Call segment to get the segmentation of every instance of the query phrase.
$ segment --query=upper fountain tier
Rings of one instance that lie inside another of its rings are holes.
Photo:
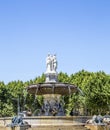
[[[66,83],[59,83],[58,80],[58,74],[56,70],[57,68],[57,64],[58,64],[57,62],[56,55],[51,55],[49,53],[46,59],[46,70],[45,75],[46,79],[45,83],[41,83],[35,84],[28,86],[27,91],[30,93],[39,95],[50,94],[55,94],[66,95],[71,93],[75,93],[75,92],[79,91],[79,87],[78,89],[75,85]]]
[[[57,83],[41,83],[30,85],[27,89],[28,92],[32,94],[40,95],[51,94],[55,94],[66,95],[77,92],[78,91],[80,90],[74,85],[66,83],[61,83],[55,82]]]

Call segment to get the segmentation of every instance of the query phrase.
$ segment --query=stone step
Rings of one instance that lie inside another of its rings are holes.
[[[110,126],[108,125],[97,125],[87,124],[85,127],[89,130],[110,130]]]
[[[78,125],[80,126],[77,125],[73,125],[75,126],[32,126],[32,127],[27,129],[24,127],[14,127],[14,129],[13,130],[88,130],[86,127],[82,126]],[[11,130],[13,129],[10,127],[0,127],[0,130]]]
[[[30,130],[88,130],[86,127],[82,126],[44,126],[46,127],[42,126],[34,126],[34,127],[27,129]]]

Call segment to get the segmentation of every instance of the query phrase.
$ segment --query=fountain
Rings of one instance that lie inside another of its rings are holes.
[[[27,88],[27,92],[31,94],[40,95],[44,96],[43,97],[43,104],[37,116],[27,116],[22,119],[32,126],[30,127],[32,128],[24,128],[14,129],[17,130],[27,130],[25,129],[32,130],[77,130],[86,130],[88,129],[84,127],[84,124],[87,119],[87,117],[81,116],[66,116],[65,111],[63,106],[63,102],[61,100],[61,96],[69,95],[73,93],[80,92],[82,91],[76,86],[72,84],[66,83],[62,83],[58,82],[57,62],[56,55],[51,55],[49,53],[46,59],[46,70],[45,75],[46,79],[44,83],[33,84],[28,86]],[[8,128],[4,128],[4,130],[10,130],[9,127]],[[9,122],[8,120],[9,119],[5,120],[5,124],[7,124],[6,121]],[[22,123],[21,121],[20,123]],[[1,128],[0,130],[2,130]]]
[[[42,95],[44,99],[44,103],[42,107],[42,111],[44,112],[40,113],[40,116],[50,116],[54,115],[59,116],[64,116],[65,114],[65,112],[64,112],[62,104],[60,100],[61,95],[68,95],[72,93],[74,93],[80,90],[74,85],[66,83],[59,83],[58,81],[58,77],[57,79],[58,74],[56,70],[57,66],[56,56],[54,55],[55,56],[48,55],[47,59],[46,60],[47,65],[46,74],[45,72],[46,79],[45,83],[41,83],[35,84],[28,86],[27,90],[28,92],[29,93],[38,95]]]
[[[56,55],[51,55],[49,53],[46,59],[46,70],[45,75],[46,79],[44,83],[33,84],[27,87],[27,89],[28,93],[38,95],[42,95],[44,100],[44,102],[42,106],[40,113],[39,111],[39,116],[37,116],[36,123],[32,125],[33,130],[37,130],[35,129],[42,130],[51,130],[49,129],[56,130],[74,130],[79,128],[80,129],[87,129],[82,126],[84,125],[82,120],[84,120],[84,117],[78,117],[68,116],[68,118],[65,114],[65,111],[63,105],[63,104],[61,101],[61,96],[69,95],[73,93],[80,92],[81,90],[76,86],[72,84],[64,83],[62,83],[58,82],[57,62]]]

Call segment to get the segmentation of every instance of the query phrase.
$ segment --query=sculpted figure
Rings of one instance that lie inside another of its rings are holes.
[[[49,72],[51,71],[51,63],[52,65],[51,60],[51,55],[49,53],[46,59],[46,71]]]
[[[56,72],[57,66],[57,62],[56,55],[53,55],[53,56],[49,54],[48,55],[46,59],[46,72],[52,72],[52,71]]]
[[[54,55],[53,58],[53,69],[56,73],[57,66],[57,62],[56,55]]]

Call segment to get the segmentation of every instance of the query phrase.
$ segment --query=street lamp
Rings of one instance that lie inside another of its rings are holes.
[[[17,115],[19,115],[20,111],[20,102],[19,95],[17,99],[15,98],[11,98],[16,101],[17,101]]]
[[[20,112],[20,104],[19,95],[17,100],[17,104],[18,116]]]

